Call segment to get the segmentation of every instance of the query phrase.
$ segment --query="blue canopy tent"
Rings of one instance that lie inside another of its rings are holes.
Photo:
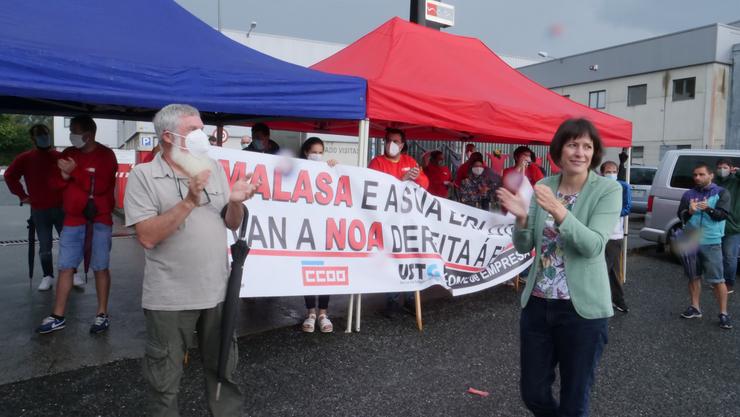
[[[137,0],[115,1],[85,0],[5,0],[0,11],[0,112],[62,115],[85,113],[93,116],[148,121],[161,106],[175,102],[191,104],[201,110],[204,121],[219,124],[261,118],[360,120],[366,115],[366,81],[356,77],[333,75],[287,63],[253,50],[227,38],[192,15],[171,0]]]

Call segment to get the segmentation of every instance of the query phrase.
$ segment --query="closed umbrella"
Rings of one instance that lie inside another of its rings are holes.
[[[227,285],[227,289],[222,313],[221,330],[221,336],[217,376],[219,381],[217,385],[216,398],[218,400],[220,396],[221,383],[226,380],[226,368],[232,344],[232,336],[235,330],[237,317],[239,296],[242,278],[244,264],[250,249],[245,239],[247,222],[249,213],[248,209],[244,206],[244,215],[238,236],[233,232],[235,242],[231,246],[231,254],[232,258],[231,269]]]
[[[95,178],[94,171],[95,173],[95,168],[89,168],[90,176],[90,189],[87,202],[83,210],[83,214],[86,220],[84,248],[84,271],[87,278],[87,272],[88,272],[91,260],[92,248],[92,242],[94,230],[94,220],[98,212],[94,200]]]
[[[32,216],[30,216],[27,221],[28,235],[28,256],[29,278],[29,286],[31,286],[33,277],[35,260],[35,234],[36,236],[35,225]]]

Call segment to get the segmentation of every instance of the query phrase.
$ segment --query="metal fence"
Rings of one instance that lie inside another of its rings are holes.
[[[421,163],[423,154],[429,151],[440,150],[444,154],[445,165],[449,167],[454,177],[458,166],[463,162],[462,159],[464,148],[467,143],[474,143],[478,151],[484,155],[484,159],[487,163],[489,158],[486,154],[494,154],[495,151],[500,151],[502,158],[507,158],[504,162],[505,167],[513,166],[514,163],[512,155],[514,150],[522,144],[504,144],[481,142],[458,141],[442,140],[407,140],[407,153]],[[550,163],[546,155],[549,151],[549,146],[545,145],[526,145],[535,152],[536,156],[542,160],[541,166],[545,172],[546,176],[551,174]],[[383,148],[383,140],[379,138],[373,138],[368,149],[368,160],[381,153]]]

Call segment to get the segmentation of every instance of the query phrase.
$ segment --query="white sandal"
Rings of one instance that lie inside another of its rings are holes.
[[[316,314],[311,314],[307,315],[309,316],[304,320],[302,327],[303,332],[311,333],[315,331]]]
[[[323,314],[319,316],[319,320],[320,330],[323,333],[329,333],[333,332],[333,325],[331,321],[329,319],[327,315]]]

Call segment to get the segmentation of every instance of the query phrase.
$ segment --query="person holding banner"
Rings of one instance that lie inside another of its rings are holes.
[[[388,128],[385,135],[384,154],[377,156],[370,161],[368,168],[388,174],[402,181],[413,181],[423,188],[428,190],[429,184],[429,180],[413,157],[401,152],[405,149],[405,134],[402,130],[394,128]],[[394,293],[386,295],[386,304],[383,314],[389,318],[393,318],[402,308],[408,311],[414,311],[412,293],[405,293],[404,298],[403,305],[399,304],[400,293]]]
[[[319,324],[319,330],[323,333],[329,333],[333,332],[333,325],[328,316],[327,312],[330,299],[329,295],[314,296],[305,296],[304,298],[307,311],[307,315],[302,325],[302,331],[309,333],[314,332],[316,323],[318,317]],[[300,158],[315,161],[322,161],[324,152],[324,143],[319,137],[310,137],[302,144]],[[326,161],[330,167],[334,167],[337,163],[334,159]],[[316,300],[318,297],[318,316],[316,309]]]
[[[229,270],[226,231],[239,229],[244,213],[243,202],[252,197],[259,184],[250,184],[251,173],[236,181],[231,188],[221,165],[208,157],[209,145],[198,110],[188,105],[171,104],[161,109],[152,120],[163,150],[149,163],[136,165],[130,174],[124,202],[126,225],[135,227],[138,240],[145,249],[145,267],[142,297],[146,329],[146,342],[143,373],[149,387],[148,416],[178,416],[178,393],[185,355],[193,343],[193,336],[196,331],[204,368],[207,396],[211,413],[215,416],[240,416],[244,402],[241,392],[233,377],[238,355],[235,340],[227,360],[228,366],[225,382],[217,378],[223,309]],[[222,383],[219,400],[217,394],[217,383]]]
[[[464,163],[459,166],[456,172],[454,183],[455,187],[461,187],[463,180],[467,178],[470,172],[470,166],[476,161],[483,161],[483,157],[482,153],[478,152],[474,144],[470,143],[465,146],[465,155],[467,159]],[[486,166],[484,161],[482,165]]]
[[[502,185],[501,178],[490,169],[486,167],[481,160],[475,160],[470,166],[468,177],[462,181],[460,192],[460,201],[465,204],[476,207],[486,211],[490,209],[492,200],[494,207],[499,206],[495,200],[495,190]]]
[[[426,175],[429,179],[430,184],[428,190],[433,195],[444,198],[448,198],[449,194],[449,187],[451,184],[452,176],[449,168],[445,166],[444,154],[438,150],[434,150],[429,155],[429,160],[423,170]]]
[[[590,391],[594,381],[594,373],[607,340],[607,318],[614,314],[611,303],[609,281],[604,252],[609,236],[618,220],[621,208],[622,189],[617,182],[597,175],[593,170],[598,167],[603,153],[603,147],[598,132],[591,122],[584,119],[568,119],[559,126],[550,145],[550,155],[561,170],[560,174],[540,180],[534,187],[534,197],[528,207],[521,196],[502,187],[497,191],[501,203],[516,219],[513,242],[519,253],[536,252],[535,259],[521,299],[522,309],[520,321],[521,393],[526,407],[536,416],[588,416]],[[560,402],[552,396],[556,364],[560,374]]]
[[[270,138],[270,128],[264,123],[257,123],[251,127],[251,142],[244,148],[244,140],[242,140],[242,150],[275,155],[280,151],[280,146]]]

